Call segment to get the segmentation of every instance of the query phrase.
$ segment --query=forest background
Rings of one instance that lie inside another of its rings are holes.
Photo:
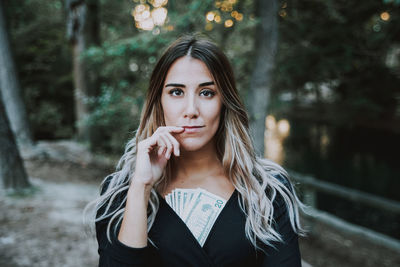
[[[164,5],[168,12],[166,22],[149,30],[135,28],[134,8],[140,5],[139,1],[88,1],[86,24],[91,27],[85,31],[86,45],[81,56],[85,64],[86,77],[90,93],[85,100],[90,109],[81,121],[77,121],[74,108],[73,53],[67,32],[68,18],[64,1],[5,1],[7,18],[15,60],[34,140],[67,139],[76,137],[78,124],[85,124],[95,127],[97,136],[92,140],[88,139],[93,150],[120,154],[124,144],[132,131],[137,128],[139,116],[150,73],[157,59],[168,44],[185,32],[203,32],[216,41],[228,55],[234,67],[238,85],[242,98],[246,99],[255,60],[255,41],[259,34],[257,24],[262,20],[256,7],[257,1],[170,1]],[[276,6],[279,29],[277,55],[271,82],[272,94],[270,113],[277,114],[280,109],[292,109],[301,105],[303,95],[316,94],[308,105],[318,119],[342,126],[368,125],[372,128],[381,127],[398,133],[399,127],[399,58],[398,54],[399,32],[399,8],[394,1],[365,1],[362,5],[353,1],[308,1],[279,1]],[[151,4],[141,0],[146,8],[156,9]],[[324,90],[327,86],[330,90],[327,97]]]
[[[261,126],[262,130],[260,151],[287,168],[312,175],[324,180],[399,201],[400,169],[397,156],[400,142],[400,0],[338,1],[300,0],[274,1],[250,0],[157,1],[131,0],[108,1],[102,0],[75,1],[3,0],[4,18],[16,71],[26,112],[28,125],[34,142],[45,140],[76,140],[95,153],[118,158],[137,127],[150,75],[155,63],[168,44],[184,33],[201,32],[219,44],[232,62],[239,91],[249,110],[253,129]],[[366,211],[362,207],[348,208],[348,203],[320,195],[320,208],[399,239],[399,216]],[[13,114],[8,114],[9,120],[13,121]],[[382,221],[391,222],[382,226]]]
[[[160,1],[129,0],[51,1],[28,0],[24,1],[4,1],[5,19],[22,95],[28,117],[26,129],[30,129],[33,140],[76,139],[95,153],[101,153],[118,158],[137,127],[152,68],[165,47],[182,34],[200,32],[217,42],[227,54],[233,65],[239,91],[248,108],[253,128],[259,128],[255,133],[256,147],[267,156],[288,168],[339,184],[396,200],[400,200],[397,190],[400,186],[400,172],[397,153],[400,146],[400,41],[399,0],[366,1],[361,4],[356,1],[309,0],[305,1],[208,0],[198,1]],[[16,112],[9,112],[10,122],[17,121]],[[337,204],[323,208],[330,211],[338,208]],[[264,121],[268,135],[264,141]],[[3,95],[4,104],[12,102]]]

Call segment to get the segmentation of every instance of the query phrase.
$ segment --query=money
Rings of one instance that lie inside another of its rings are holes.
[[[201,188],[193,189],[183,189],[177,188],[164,197],[167,203],[183,221],[187,226],[201,246],[203,246],[218,216],[226,204],[226,200]]]

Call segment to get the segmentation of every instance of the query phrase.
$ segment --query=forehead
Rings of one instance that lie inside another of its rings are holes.
[[[213,77],[209,70],[205,64],[205,63],[198,59],[193,58],[189,56],[184,57],[180,58],[173,63],[168,71],[165,81],[164,86],[167,82],[169,83],[174,82],[178,83],[191,84],[198,84],[203,82],[214,81]]]

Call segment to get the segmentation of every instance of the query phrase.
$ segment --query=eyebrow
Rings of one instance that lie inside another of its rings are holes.
[[[185,87],[183,88],[187,87],[183,84],[174,83],[170,83],[164,86],[166,87],[170,87],[168,86],[175,87]],[[208,82],[201,83],[200,82],[199,87],[211,85],[214,85],[214,82],[212,81]]]

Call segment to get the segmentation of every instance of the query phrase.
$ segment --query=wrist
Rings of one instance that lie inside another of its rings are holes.
[[[152,187],[151,185],[143,183],[134,179],[131,184],[128,191],[128,198],[133,198],[141,200],[145,200],[146,205],[149,199]]]
[[[147,192],[151,191],[152,185],[148,183],[145,183],[134,177],[133,177],[130,188],[131,188],[135,190],[143,190]]]

